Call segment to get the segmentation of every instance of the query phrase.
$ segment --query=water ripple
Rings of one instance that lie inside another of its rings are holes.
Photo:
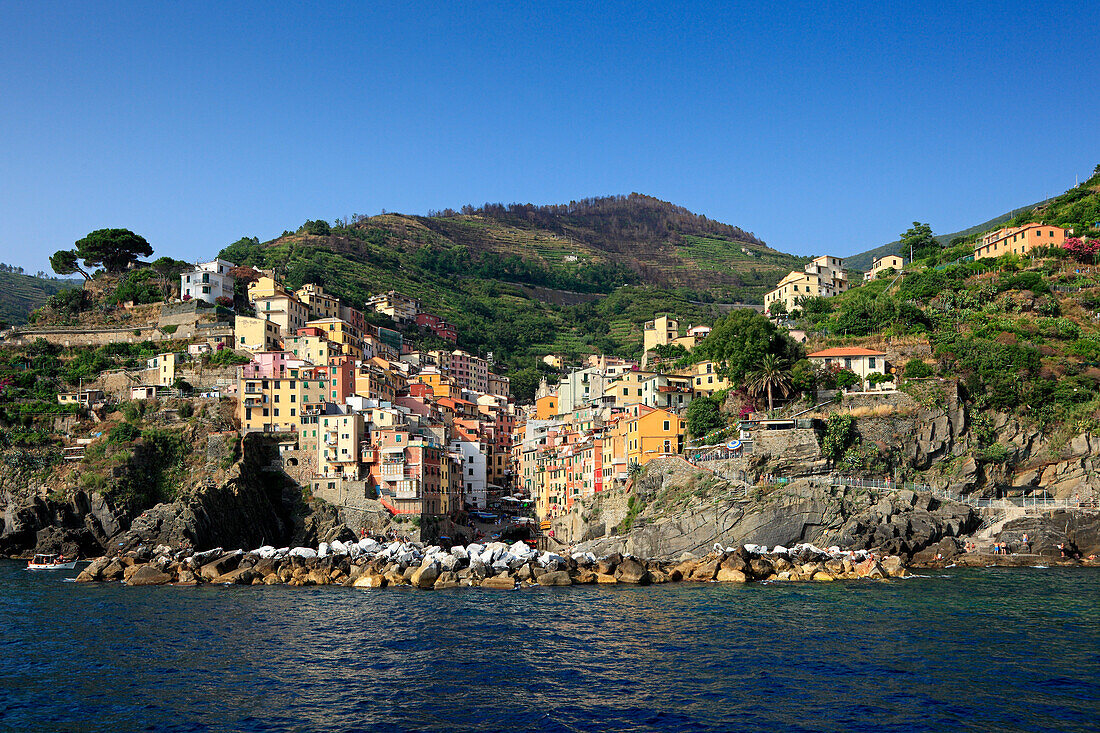
[[[603,587],[550,588],[508,593],[463,589],[436,593],[276,587],[127,588],[116,585],[75,585],[0,563],[2,633],[0,640],[0,731],[70,730],[247,731],[697,731],[788,730],[793,731],[1094,730],[1100,694],[1100,574],[1095,571],[959,569],[903,583],[772,584],[766,587],[682,584],[643,588]]]

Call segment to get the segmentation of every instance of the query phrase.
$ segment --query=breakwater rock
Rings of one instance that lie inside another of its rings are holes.
[[[533,550],[522,542],[477,544],[450,548],[395,542],[385,544],[366,538],[358,542],[323,543],[317,548],[261,547],[252,551],[215,549],[196,553],[167,546],[143,547],[116,555],[97,558],[78,575],[78,582],[122,581],[129,585],[195,585],[205,583],[249,585],[338,585],[359,588],[410,586],[426,590],[476,586],[490,589],[585,584],[624,584],[643,585],[670,582],[830,581],[847,579],[905,577],[907,570],[900,556],[878,557],[866,551],[842,551],[837,548],[821,549],[808,544],[770,549],[749,544],[738,548],[717,546],[703,557],[688,555],[676,560],[643,559],[617,553],[599,558],[589,552],[566,556]]]

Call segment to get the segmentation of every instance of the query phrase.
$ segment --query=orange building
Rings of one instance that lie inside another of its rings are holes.
[[[1036,247],[1062,247],[1066,238],[1066,230],[1055,226],[1032,223],[1017,227],[1004,228],[983,235],[975,249],[974,258],[978,259],[1001,256],[1007,254],[1026,254]]]

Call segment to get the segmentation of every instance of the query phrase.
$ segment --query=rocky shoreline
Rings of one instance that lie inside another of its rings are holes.
[[[410,586],[422,589],[473,587],[510,590],[521,587],[608,584],[646,585],[680,581],[744,583],[764,581],[828,581],[858,579],[882,580],[905,577],[910,572],[898,555],[879,557],[867,551],[846,552],[835,548],[823,549],[804,544],[789,548],[751,546],[716,548],[703,557],[687,556],[674,560],[643,559],[616,554],[598,559],[590,553],[577,553],[567,557],[548,552],[538,552],[521,543],[474,544],[446,549],[396,541],[385,545],[367,538],[357,543],[322,544],[318,549],[262,547],[252,551],[215,549],[199,553],[162,546],[142,548],[93,560],[78,576],[77,582],[122,582],[130,586],[219,584],[312,586],[337,585],[359,588]]]

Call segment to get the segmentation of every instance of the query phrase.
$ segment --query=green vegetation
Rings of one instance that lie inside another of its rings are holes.
[[[78,294],[70,297],[81,299],[85,297],[77,281],[39,277],[15,273],[0,271],[0,323],[10,325],[21,325],[27,322],[30,313],[54,298],[60,297],[64,294]]]
[[[822,453],[826,458],[836,461],[851,447],[856,438],[855,419],[849,414],[831,414],[828,419],[821,445]]]
[[[720,411],[721,401],[712,396],[704,395],[698,395],[692,400],[686,411],[686,421],[689,434],[697,438],[705,435],[713,430],[726,426],[726,420]]]

